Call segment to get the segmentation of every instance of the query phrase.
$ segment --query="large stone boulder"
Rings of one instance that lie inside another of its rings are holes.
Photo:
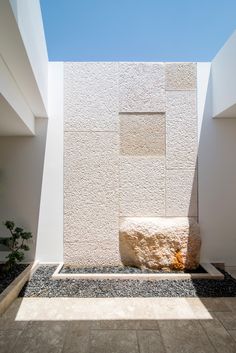
[[[158,270],[178,270],[193,269],[198,268],[201,243],[199,225],[193,218],[173,218],[169,217],[159,218],[123,218],[120,225],[120,252],[123,265],[135,266],[141,268],[146,268]]]

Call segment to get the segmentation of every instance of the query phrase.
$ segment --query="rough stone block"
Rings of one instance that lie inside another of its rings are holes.
[[[195,168],[196,164],[198,142],[197,139],[197,123],[196,100],[196,91],[188,92],[189,91],[181,92],[172,91],[174,92],[167,92],[166,130],[166,163],[167,169],[182,169]]]
[[[119,63],[119,112],[165,112],[165,73],[164,64],[160,63]]]
[[[165,115],[160,113],[161,114],[120,114],[120,153],[123,155],[165,155]]]
[[[167,170],[166,173],[166,216],[187,216],[192,217],[197,216],[197,178],[196,171],[192,170]]]
[[[192,90],[196,89],[196,85],[197,69],[196,63],[191,63],[193,62],[187,63],[167,63],[165,64],[166,82],[166,89],[169,90]]]
[[[199,227],[195,220],[190,218],[173,218],[169,217],[165,218],[148,218],[141,217],[137,218],[126,218],[121,221],[120,228],[120,245],[121,259],[124,265],[135,266],[141,268],[176,270],[193,269],[197,268],[199,264],[200,244],[201,244]]]
[[[69,62],[64,64],[65,66],[65,80],[64,115],[65,123],[64,125],[65,131],[117,131],[118,125],[118,63],[89,62],[85,63],[79,62]]]
[[[102,251],[103,244],[108,242],[113,244],[109,251],[111,255],[117,256],[118,242],[118,217],[119,211],[118,198],[118,134],[109,132],[82,132],[78,133],[70,132],[65,132],[64,171],[64,238],[66,243],[75,243],[88,244],[87,249],[85,245],[83,251],[83,256],[91,256],[89,244],[93,244],[93,246]],[[66,259],[69,261],[68,254]]]
[[[120,214],[123,216],[161,216],[165,215],[165,161],[164,157],[155,158],[153,157],[120,157]]]

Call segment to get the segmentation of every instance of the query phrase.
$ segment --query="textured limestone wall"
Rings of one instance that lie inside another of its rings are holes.
[[[123,217],[182,217],[186,216],[197,217],[197,169],[196,165],[197,147],[196,75],[196,63],[97,63],[65,63],[64,134],[64,261],[86,265],[116,264],[120,262],[119,246],[119,220]]]

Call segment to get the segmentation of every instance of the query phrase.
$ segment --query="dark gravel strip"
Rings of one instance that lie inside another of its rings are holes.
[[[194,280],[163,280],[159,281],[137,280],[74,280],[70,279],[66,280],[52,280],[51,277],[57,266],[40,266],[31,279],[24,287],[19,296],[24,297],[81,297],[85,298],[94,297],[232,297],[236,296],[236,280],[232,278],[229,274],[223,271],[225,278],[224,280],[208,280],[204,279]]]
[[[28,265],[29,264],[17,264],[13,269],[8,272],[4,273],[5,272],[0,272],[0,294],[6,289],[15,278],[23,272]],[[0,271],[2,271],[2,267],[1,265]]]

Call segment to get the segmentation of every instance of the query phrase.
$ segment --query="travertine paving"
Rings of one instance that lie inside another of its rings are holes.
[[[90,353],[177,353],[229,353],[236,353],[236,298],[102,298],[18,298],[0,319],[0,353],[7,353]]]

